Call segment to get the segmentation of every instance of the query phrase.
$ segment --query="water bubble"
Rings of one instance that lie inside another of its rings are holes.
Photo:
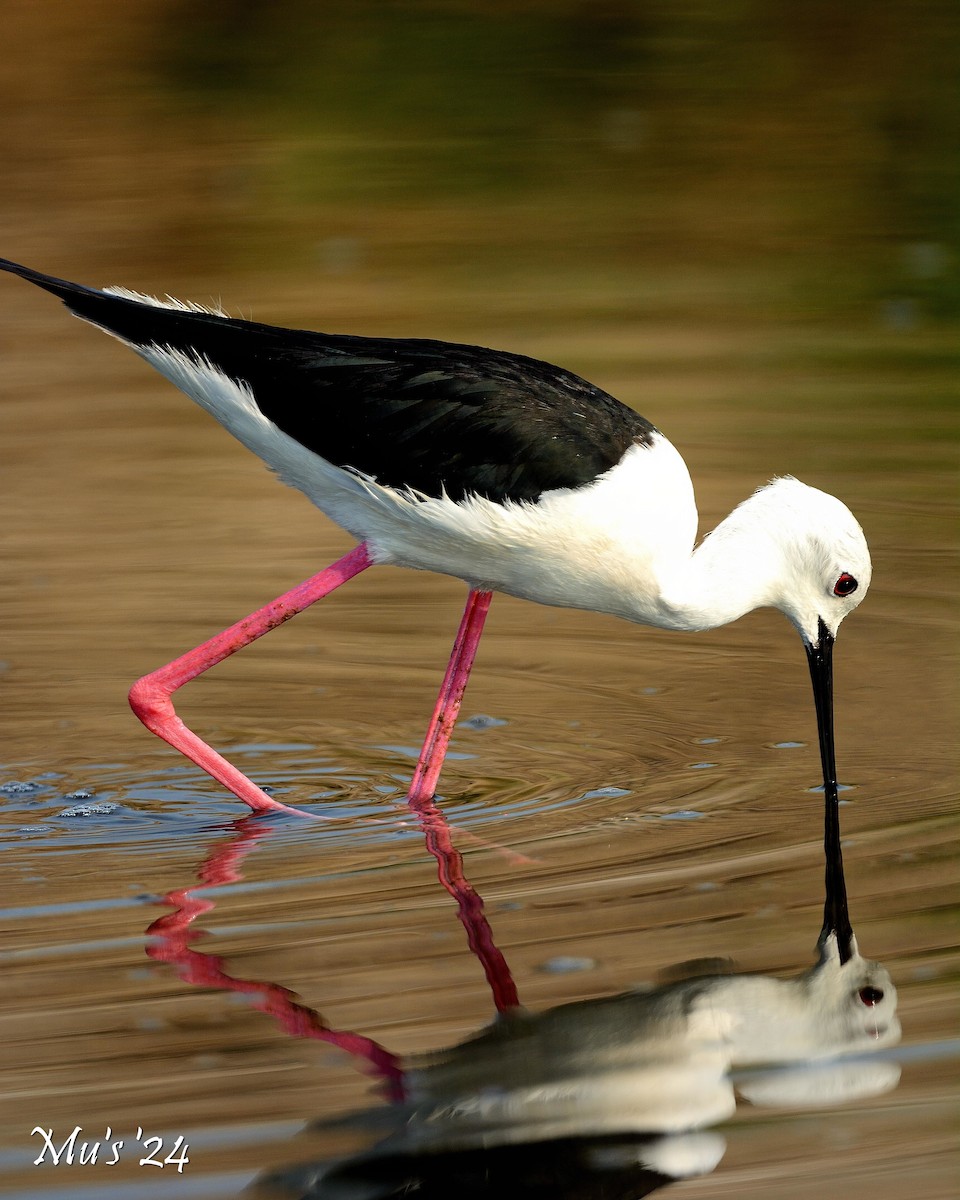
[[[625,789],[613,786],[606,786],[585,792],[580,796],[579,800],[588,800],[598,798],[613,798],[631,795],[630,790]]]
[[[34,781],[27,782],[19,781],[13,781],[0,785],[0,794],[9,796],[33,794],[42,790],[42,784]]]
[[[597,965],[596,960],[587,957],[567,956],[557,956],[541,963],[539,969],[545,973],[556,974],[574,973],[594,969]]]
[[[506,720],[483,714],[478,714],[459,722],[461,726],[475,730],[483,730],[508,724]]]
[[[99,802],[94,804],[78,803],[60,811],[56,816],[65,818],[86,817],[98,815],[107,815],[114,812],[120,805],[112,802]]]

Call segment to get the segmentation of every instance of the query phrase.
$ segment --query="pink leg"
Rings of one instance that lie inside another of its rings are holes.
[[[372,564],[366,546],[362,543],[337,562],[182,656],[138,680],[131,689],[129,699],[134,712],[147,727],[194,762],[257,812],[280,811],[302,816],[308,815],[272,799],[231,764],[186,727],[175,711],[171,698],[174,691],[330,593]]]
[[[418,761],[407,799],[413,805],[433,797],[452,731],[456,721],[493,593],[471,590],[467,602],[434,711]]]

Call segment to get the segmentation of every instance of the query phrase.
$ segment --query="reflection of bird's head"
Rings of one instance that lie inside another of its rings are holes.
[[[820,943],[821,961],[800,980],[809,995],[811,1011],[819,1014],[825,1044],[824,1053],[850,1051],[897,1044],[902,1029],[896,1014],[897,992],[889,973],[881,964],[861,957],[854,937],[851,942],[852,956],[841,964],[837,935],[831,931]]]
[[[850,939],[850,957],[841,963],[837,935],[832,931],[820,941],[821,959],[815,967],[794,979],[780,979],[766,975],[742,975],[706,978],[688,985],[689,1034],[706,1041],[711,1037],[725,1044],[732,1068],[761,1064],[810,1062],[895,1044],[901,1035],[896,1013],[896,991],[885,967],[860,957],[855,938]]]

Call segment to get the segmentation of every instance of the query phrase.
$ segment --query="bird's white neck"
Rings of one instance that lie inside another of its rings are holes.
[[[659,598],[656,624],[668,628],[692,631],[708,630],[731,622],[758,607],[777,606],[781,595],[784,570],[783,549],[762,519],[762,504],[757,502],[760,492],[745,501],[710,533],[689,556],[658,565]]]

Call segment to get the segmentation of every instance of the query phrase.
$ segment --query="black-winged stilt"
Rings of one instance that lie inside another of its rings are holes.
[[[410,792],[413,801],[432,796],[494,590],[546,604],[593,610],[658,627],[694,631],[715,628],[763,605],[781,609],[803,638],[813,682],[827,807],[837,812],[832,708],[832,648],[838,625],[861,602],[871,579],[870,556],[861,528],[842,502],[787,476],[758,489],[696,547],[697,513],[689,472],[678,452],[657,428],[609,395],[566,370],[515,354],[429,340],[354,337],[272,327],[117,288],[89,289],[1,259],[0,266],[58,296],[72,312],[123,341],[201,405],[291,484],[361,543],[343,559],[229,629],[134,685],[130,701],[141,720],[258,811],[281,807],[183,725],[171,706],[171,692],[375,563],[389,563],[453,575],[468,583],[468,601]]]

